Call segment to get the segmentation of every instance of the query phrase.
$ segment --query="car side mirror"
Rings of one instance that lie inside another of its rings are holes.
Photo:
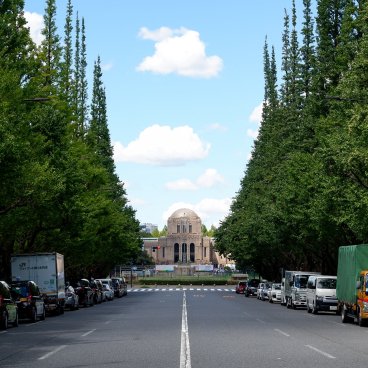
[[[361,288],[361,284],[360,280],[356,282],[356,289],[360,289]]]

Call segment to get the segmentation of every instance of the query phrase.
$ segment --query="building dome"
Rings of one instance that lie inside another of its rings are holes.
[[[183,218],[187,218],[192,220],[196,220],[199,219],[199,216],[192,210],[185,208],[184,208],[176,210],[169,218],[169,222],[171,220]]]

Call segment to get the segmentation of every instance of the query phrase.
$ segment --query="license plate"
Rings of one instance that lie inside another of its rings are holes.
[[[330,310],[336,311],[337,310],[337,306],[330,306]]]

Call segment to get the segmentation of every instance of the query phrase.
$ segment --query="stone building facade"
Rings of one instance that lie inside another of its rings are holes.
[[[152,256],[157,265],[172,264],[183,264],[214,265],[214,267],[221,267],[230,262],[227,258],[222,257],[214,250],[214,239],[206,236],[202,236],[202,222],[199,216],[193,211],[189,209],[183,208],[174,212],[169,218],[167,222],[167,236],[158,238],[147,238],[143,239],[144,243],[144,248],[148,254]]]

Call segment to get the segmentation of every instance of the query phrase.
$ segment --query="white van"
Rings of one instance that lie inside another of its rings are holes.
[[[307,287],[307,309],[308,313],[316,314],[320,311],[332,311],[338,313],[336,293],[336,284],[337,278],[336,276],[322,275],[312,275],[308,278]]]

